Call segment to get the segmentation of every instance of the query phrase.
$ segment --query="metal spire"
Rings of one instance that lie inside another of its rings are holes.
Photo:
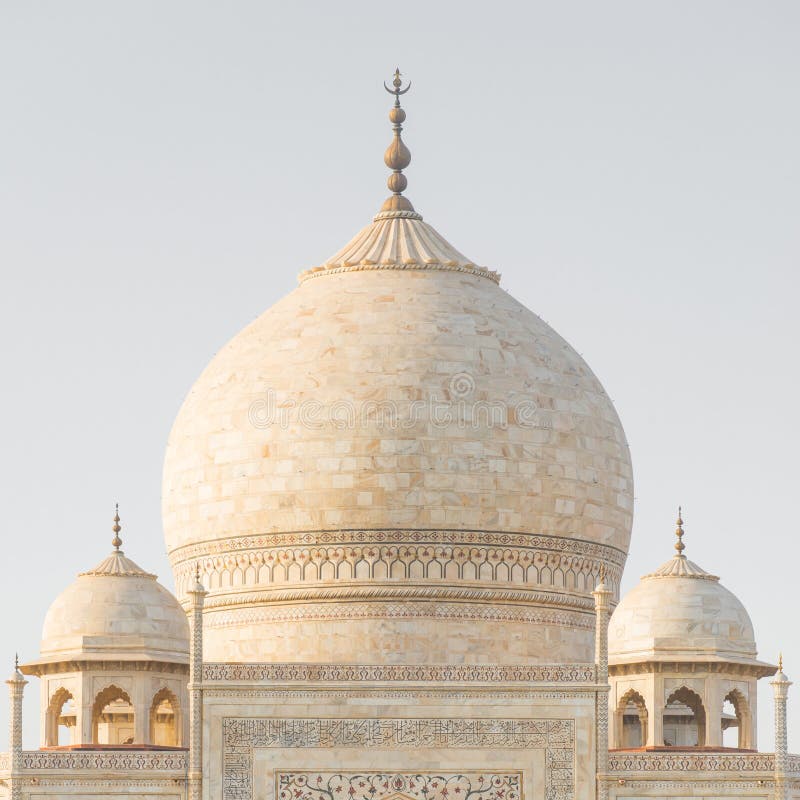
[[[684,535],[683,526],[683,522],[681,514],[681,508],[679,505],[678,510],[678,516],[676,522],[677,527],[675,533],[677,537],[677,541],[675,544],[675,549],[679,557],[683,557],[683,551],[685,546],[682,540]]]
[[[381,212],[402,211],[414,212],[414,208],[408,199],[401,194],[407,188],[407,179],[401,171],[411,163],[411,154],[401,138],[402,124],[406,118],[406,114],[400,105],[400,96],[406,93],[410,88],[410,82],[402,89],[401,73],[397,67],[392,82],[393,88],[389,88],[384,81],[384,89],[395,96],[394,106],[389,113],[389,118],[392,123],[394,138],[392,142],[385,152],[384,159],[386,166],[393,170],[387,181],[388,188],[394,193],[384,203]]]
[[[116,551],[119,552],[122,545],[122,541],[119,535],[120,531],[121,531],[118,503],[115,506],[114,524],[112,528],[114,535],[112,542],[112,544]]]

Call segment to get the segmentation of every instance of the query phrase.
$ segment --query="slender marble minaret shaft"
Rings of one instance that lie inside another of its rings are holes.
[[[189,689],[190,699],[189,763],[188,774],[188,800],[202,800],[203,792],[203,708],[202,681],[203,659],[203,608],[207,592],[200,581],[199,564],[196,570],[194,587],[188,592],[190,599],[190,625],[191,631]]]
[[[605,582],[605,569],[601,566],[600,581],[593,593],[595,600],[595,620],[596,624],[595,649],[596,681],[597,686],[596,701],[596,744],[597,800],[605,800],[608,796],[608,788],[604,777],[608,771],[609,721],[608,641],[608,632],[611,592]]]
[[[787,705],[788,691],[791,683],[783,671],[783,665],[782,656],[780,655],[778,671],[771,683],[774,693],[775,757],[775,800],[788,800],[787,763],[788,748],[787,725]]]
[[[9,687],[10,695],[10,720],[9,724],[10,768],[10,789],[9,796],[10,800],[22,800],[22,720],[24,688],[28,683],[19,669],[19,661],[17,656],[13,674],[6,682]]]

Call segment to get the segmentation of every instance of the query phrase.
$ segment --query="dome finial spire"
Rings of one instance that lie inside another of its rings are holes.
[[[676,529],[675,533],[677,538],[675,545],[675,549],[679,557],[683,557],[683,551],[685,547],[683,540],[684,533],[683,529],[682,510],[680,505],[678,508],[678,516],[676,522]]]
[[[406,118],[405,112],[400,105],[400,96],[406,93],[411,87],[410,81],[403,89],[401,74],[398,67],[394,74],[391,88],[384,83],[385,90],[396,97],[394,106],[389,113],[389,118],[392,123],[394,138],[392,142],[385,152],[384,159],[386,166],[393,170],[387,181],[387,185],[393,193],[383,204],[381,211],[386,212],[399,211],[414,212],[412,204],[401,194],[407,186],[407,179],[402,171],[411,163],[411,154],[401,137],[402,125]]]
[[[122,541],[119,535],[121,530],[119,512],[119,506],[116,502],[115,507],[114,523],[112,530],[114,533],[114,537],[112,541],[112,545],[118,553],[122,545]]]

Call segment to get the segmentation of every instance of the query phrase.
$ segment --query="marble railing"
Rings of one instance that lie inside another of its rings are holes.
[[[49,751],[25,751],[22,755],[22,765],[24,770],[41,771],[52,770],[57,771],[80,770],[130,771],[155,771],[184,772],[186,768],[186,751],[176,751],[108,750],[98,751],[51,750]]]
[[[512,666],[478,665],[359,665],[335,664],[267,663],[237,664],[233,663],[205,663],[203,669],[203,682],[347,682],[351,681],[404,682],[482,682],[491,683],[522,682],[586,684],[595,683],[595,666],[587,663],[546,665]]]
[[[612,752],[609,756],[609,772],[712,772],[725,771],[748,772],[774,772],[774,754],[770,753],[690,752],[658,752],[637,751],[633,752]]]
[[[6,771],[10,770],[11,762],[10,753],[0,753],[0,771]]]

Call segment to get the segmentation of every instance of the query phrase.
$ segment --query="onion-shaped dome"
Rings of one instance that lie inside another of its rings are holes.
[[[609,628],[609,660],[613,665],[640,662],[720,661],[758,664],[754,629],[747,611],[737,597],[720,583],[718,577],[708,573],[684,555],[682,520],[679,513],[675,556],[652,573],[644,576],[636,587],[626,594],[613,613]]]
[[[81,574],[50,606],[44,621],[39,664],[72,660],[119,660],[188,663],[189,643],[189,629],[186,615],[176,598],[156,580],[156,576],[146,572],[123,553],[119,536],[119,515],[115,519],[114,551],[93,569]]]
[[[632,507],[632,471],[625,435],[610,399],[584,360],[550,326],[498,287],[499,275],[465,257],[422,219],[402,192],[410,153],[398,140],[405,115],[397,100],[391,115],[396,138],[386,155],[392,194],[372,223],[328,261],[302,275],[300,286],[229,342],[204,371],[185,400],[170,434],[164,466],[163,515],[167,546],[181,599],[194,582],[195,563],[200,562],[206,588],[205,645],[208,660],[440,661],[490,659],[509,662],[591,658],[594,625],[591,592],[602,564],[616,588],[629,545]]]

